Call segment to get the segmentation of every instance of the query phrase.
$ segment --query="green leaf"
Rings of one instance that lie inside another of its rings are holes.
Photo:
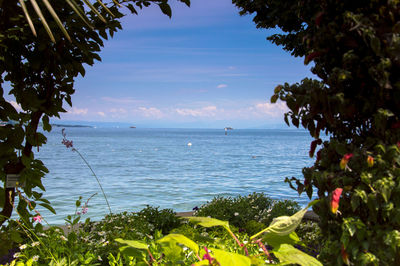
[[[233,253],[218,249],[210,248],[213,254],[213,257],[219,262],[220,266],[246,266],[250,266],[251,264],[251,259],[247,257],[239,254]]]
[[[313,200],[315,201],[310,202],[307,207],[303,209],[291,216],[281,216],[274,219],[270,226],[263,230],[252,236],[251,239],[253,239],[259,236],[264,233],[272,233],[276,235],[283,236],[288,235],[294,231],[297,228],[301,221],[305,213],[307,212],[308,208],[318,202],[318,200]]]
[[[187,219],[192,222],[197,223],[202,226],[209,228],[210,227],[218,226],[222,226],[227,229],[229,229],[229,222],[227,221],[222,221],[214,218],[206,217],[185,217],[183,218]]]
[[[264,235],[262,239],[270,246],[271,246],[274,248],[280,248],[278,247],[282,244],[288,244],[292,245],[296,244],[301,243],[301,242],[296,232],[292,232],[292,233],[283,236],[273,233],[269,233]]]
[[[279,259],[281,263],[287,263],[298,264],[304,266],[318,266],[316,265],[321,266],[323,265],[318,260],[311,256],[297,249],[290,245],[286,244],[282,244],[278,250],[274,250],[273,254]]]
[[[170,5],[165,2],[161,3],[160,2],[159,6],[161,10],[163,13],[171,18],[172,14],[172,11]]]
[[[276,103],[278,99],[279,96],[277,94],[273,94],[275,95],[272,95],[270,100],[272,104],[273,103]]]
[[[145,251],[144,251],[140,249],[134,248],[130,246],[124,246],[120,248],[120,252],[128,256],[130,256],[136,258],[138,260],[143,260],[145,257]]]
[[[190,0],[179,0],[184,3],[189,7],[190,7]]]
[[[193,264],[194,266],[209,265],[210,265],[208,260],[202,260]]]
[[[148,248],[148,246],[145,242],[141,241],[131,240],[126,240],[119,238],[118,238],[114,240],[122,244],[125,244],[131,247],[138,249],[142,249],[147,250]]]
[[[52,206],[50,204],[46,203],[39,203],[39,205],[47,209],[53,213],[54,214],[56,214],[56,212]]]
[[[19,232],[15,231],[12,231],[10,232],[11,240],[17,243],[22,243],[24,241],[21,236]]]
[[[168,235],[157,241],[157,242],[162,243],[173,241],[184,245],[194,251],[197,255],[199,251],[199,246],[194,242],[190,239],[180,234],[170,234]]]

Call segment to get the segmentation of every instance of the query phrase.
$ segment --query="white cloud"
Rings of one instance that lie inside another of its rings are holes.
[[[86,108],[82,109],[73,107],[74,108],[71,108],[68,112],[68,114],[79,115],[87,115],[88,113],[88,109]]]
[[[124,114],[127,113],[126,109],[122,108],[113,108],[109,110],[111,111],[109,112],[114,113],[120,113]]]
[[[20,105],[16,102],[14,101],[10,101],[10,103],[17,111],[21,111],[22,109]]]
[[[138,109],[143,116],[149,118],[154,118],[159,119],[165,116],[164,115],[159,109],[158,109],[154,107],[148,107],[150,108],[144,107],[139,107]]]
[[[226,88],[227,86],[227,84],[220,84],[216,87],[219,88]]]
[[[254,111],[259,114],[266,115],[273,117],[277,117],[281,116],[286,112],[288,111],[288,108],[284,102],[280,101],[276,103],[270,103],[268,102],[264,103],[260,103],[256,104],[253,108]]]
[[[104,112],[97,112],[97,114],[103,117],[105,117],[106,116]]]
[[[180,115],[184,116],[203,117],[212,117],[216,116],[217,108],[216,106],[206,106],[206,107],[195,109],[183,108],[185,109],[175,109],[176,112]]]
[[[131,97],[118,98],[108,97],[102,97],[101,99],[107,102],[117,103],[122,104],[132,104],[142,102]]]

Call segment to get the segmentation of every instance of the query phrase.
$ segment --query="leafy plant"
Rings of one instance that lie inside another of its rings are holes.
[[[254,193],[247,196],[239,196],[235,198],[227,197],[216,197],[211,201],[199,207],[195,212],[195,216],[202,216],[206,217],[209,216],[217,219],[229,221],[230,224],[241,229],[246,231],[251,234],[257,232],[260,227],[264,227],[272,222],[273,218],[285,215],[292,215],[297,212],[300,208],[297,202],[289,200],[274,200],[261,193]]]
[[[200,245],[183,235],[174,233],[157,240],[156,243],[149,243],[142,241],[116,239],[116,241],[124,245],[120,249],[121,253],[132,259],[140,265],[156,263],[167,264],[174,264],[215,265],[263,265],[262,255],[271,262],[290,263],[294,263],[302,265],[322,265],[314,258],[293,247],[291,243],[295,242],[299,243],[297,236],[294,231],[300,223],[307,209],[312,203],[306,208],[298,212],[292,216],[285,216],[279,217],[268,227],[246,240],[246,244],[240,241],[238,237],[230,230],[229,222],[207,217],[185,217],[190,221],[207,228],[216,227],[221,227],[225,229],[234,240],[236,248],[232,249],[224,242],[216,241],[207,245]],[[273,246],[273,257],[262,242],[265,240],[269,245]],[[248,247],[252,246],[260,247],[263,253],[258,253],[256,248],[250,249],[251,254]],[[154,254],[162,249],[162,256]]]
[[[278,85],[275,90],[270,102],[285,101],[289,109],[284,118],[286,123],[304,127],[314,139],[311,143],[309,155],[316,158],[314,165],[303,169],[304,179],[286,178],[287,182],[300,193],[306,192],[311,199],[314,189],[321,200],[313,208],[320,218],[320,227],[329,247],[323,249],[321,257],[326,264],[393,265],[400,263],[400,189],[400,75],[399,55],[400,51],[400,3],[396,1],[307,1],[256,1],[234,0],[241,14],[255,13],[254,22],[261,28],[280,28],[281,32],[267,38],[295,56],[303,56],[305,65],[313,62],[311,70],[319,79],[304,78],[300,83]],[[322,141],[320,134],[326,132],[330,140]]]

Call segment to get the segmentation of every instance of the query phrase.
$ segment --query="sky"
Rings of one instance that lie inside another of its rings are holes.
[[[191,0],[191,8],[175,0],[171,1],[172,19],[162,14],[157,5],[140,10],[138,15],[128,15],[123,19],[122,30],[111,39],[105,42],[105,46],[100,54],[102,61],[86,67],[86,75],[77,79],[75,85],[76,91],[72,98],[73,107],[65,106],[68,112],[61,115],[63,121],[125,122],[135,126],[152,127],[200,127],[219,128],[229,126],[236,128],[266,128],[284,124],[282,115],[288,109],[282,101],[272,105],[269,100],[276,86],[285,82],[294,83],[311,76],[310,68],[303,65],[303,58],[295,58],[275,45],[267,41],[266,37],[275,31],[256,28],[251,16],[240,16],[237,8],[228,0]]]

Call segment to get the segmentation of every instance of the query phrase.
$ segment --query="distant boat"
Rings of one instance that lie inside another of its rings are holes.
[[[191,146],[192,146],[192,143],[190,142],[186,145]]]
[[[137,127],[135,126],[130,126],[130,128],[134,128],[133,129]]]
[[[229,130],[233,130],[233,128],[231,127],[226,127],[224,129],[225,131],[225,135],[227,135],[227,131]]]

